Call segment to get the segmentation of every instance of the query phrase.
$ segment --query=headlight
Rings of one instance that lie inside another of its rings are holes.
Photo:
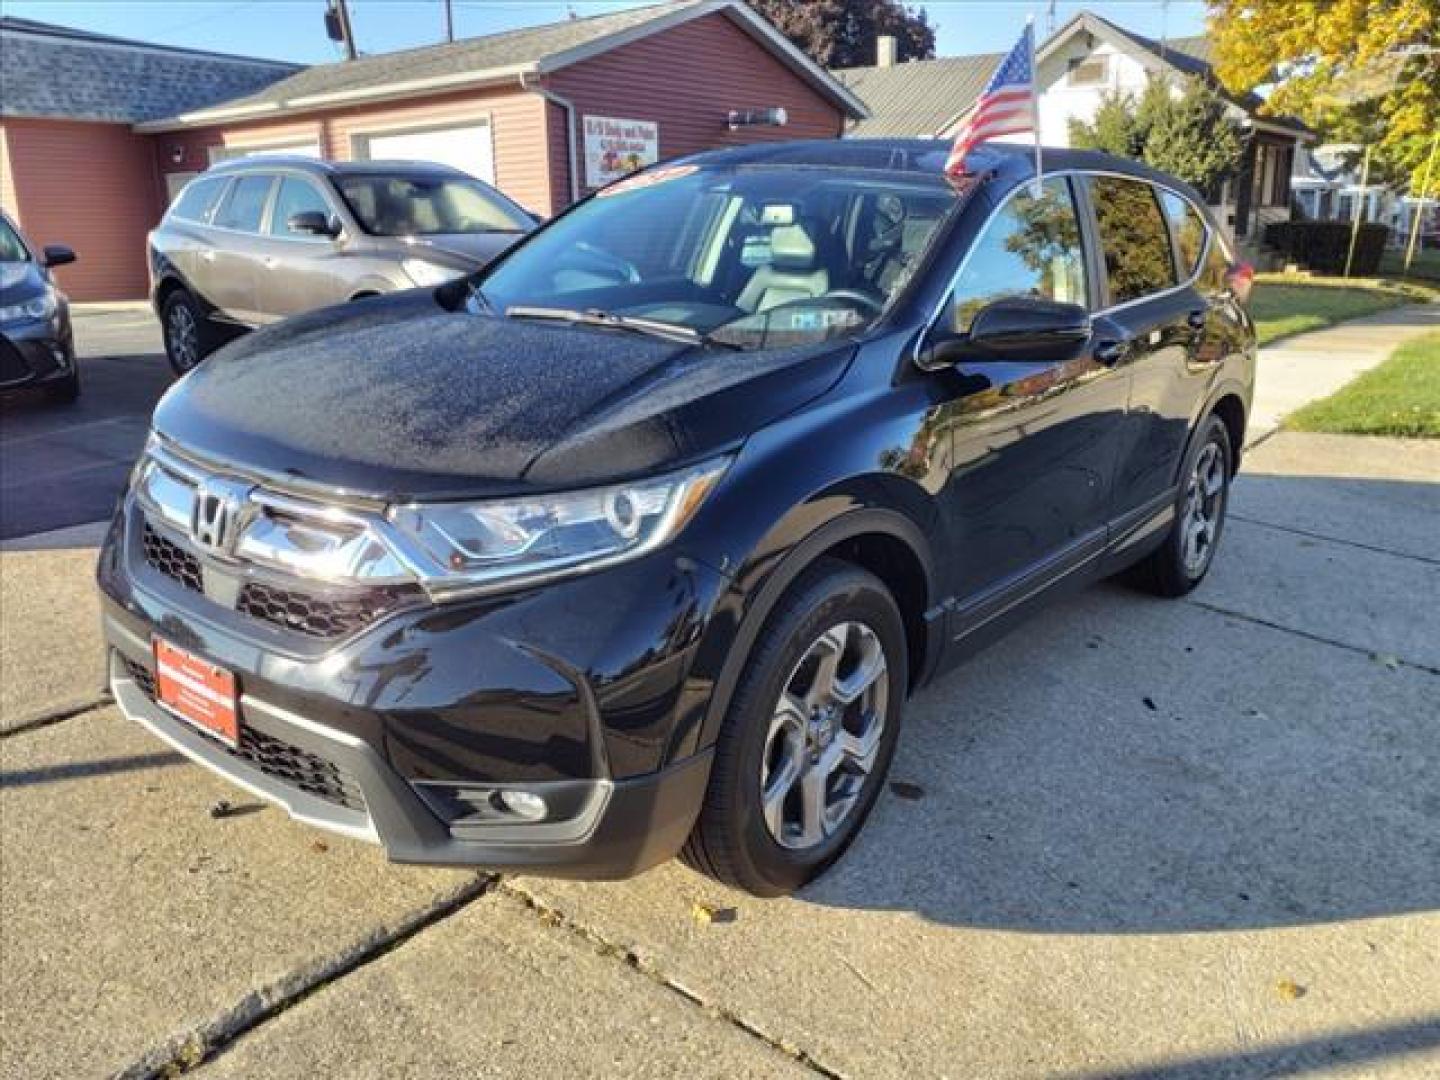
[[[40,320],[47,319],[53,315],[56,309],[56,303],[53,293],[48,290],[40,294],[18,304],[0,307],[0,322],[8,322],[24,320]]]
[[[408,277],[419,287],[436,286],[463,276],[464,270],[418,258],[407,258],[402,260],[401,266]]]
[[[676,535],[692,517],[724,473],[728,459],[669,475],[576,492],[469,504],[438,504],[395,507],[388,513],[392,525],[419,549],[415,553],[434,567],[425,584],[433,592],[547,578],[611,565],[652,551]]]

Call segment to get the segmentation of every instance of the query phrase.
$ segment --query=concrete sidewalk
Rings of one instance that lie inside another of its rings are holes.
[[[1260,350],[1255,394],[1247,429],[1247,446],[1256,444],[1277,430],[1285,416],[1314,400],[1329,396],[1359,375],[1383,362],[1396,347],[1408,340],[1440,328],[1440,303],[1420,303],[1394,308],[1324,329],[1291,336]]]

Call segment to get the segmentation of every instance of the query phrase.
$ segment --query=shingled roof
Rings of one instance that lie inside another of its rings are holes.
[[[49,118],[136,123],[202,107],[257,90],[298,70],[296,64],[156,45],[19,18],[0,16],[0,116]]]
[[[337,104],[400,97],[514,79],[524,73],[544,74],[706,14],[725,13],[850,116],[865,116],[865,105],[740,0],[672,0],[666,2],[446,43],[384,53],[309,67],[245,96],[226,101],[212,109],[177,114],[151,128],[177,127],[255,115],[295,112]]]
[[[855,137],[926,136],[938,134],[978,97],[1004,54],[992,53],[889,65],[832,70],[833,74],[864,101],[872,115],[847,127],[847,134]]]

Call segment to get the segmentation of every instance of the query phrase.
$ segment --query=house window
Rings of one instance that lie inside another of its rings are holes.
[[[1108,82],[1108,58],[1104,56],[1095,56],[1087,58],[1071,60],[1069,66],[1069,82],[1071,86],[1092,86],[1103,85]]]

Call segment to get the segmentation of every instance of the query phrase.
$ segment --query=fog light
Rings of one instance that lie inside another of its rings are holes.
[[[545,800],[540,796],[530,792],[517,790],[502,790],[496,792],[493,797],[497,809],[526,821],[539,821],[546,817],[548,810]]]

